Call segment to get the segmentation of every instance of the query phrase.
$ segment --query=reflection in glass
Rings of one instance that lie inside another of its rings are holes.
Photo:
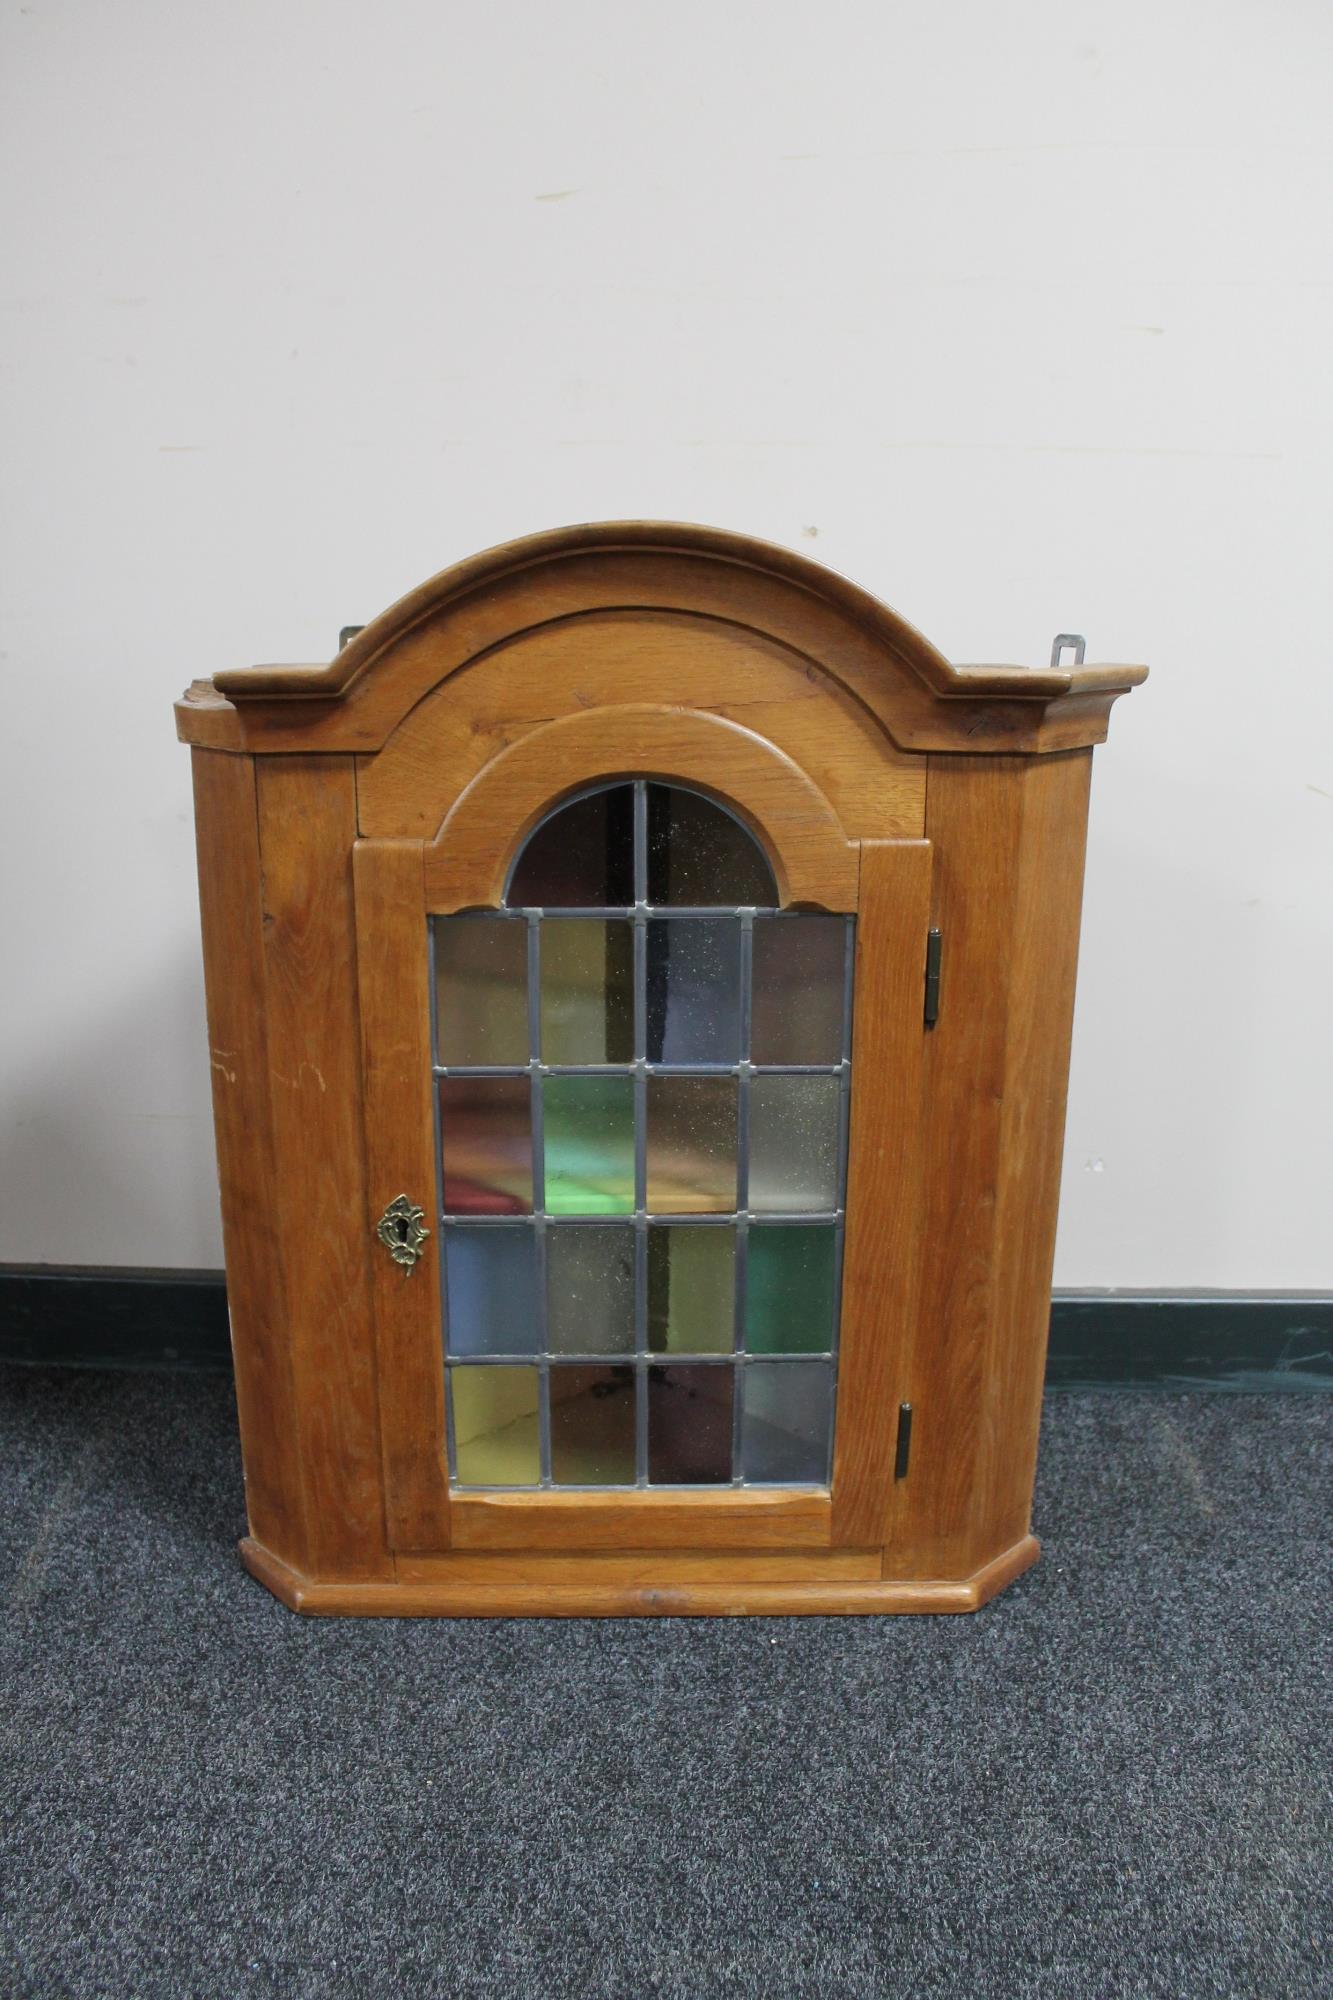
[[[527,1077],[491,1077],[457,1076],[440,1080],[439,1093],[445,1214],[516,1214],[530,1212],[532,1204],[531,1129],[531,1088]]]
[[[835,1298],[836,1233],[833,1224],[812,1226],[780,1225],[752,1227],[748,1235],[745,1324],[745,1345],[749,1352],[771,1354],[829,1352],[832,1344]]]
[[[627,921],[571,918],[543,921],[540,934],[541,989],[540,994],[541,1060],[548,1065],[623,1064],[633,1060],[633,930]]]
[[[556,1364],[550,1370],[549,1383],[552,1478],[556,1485],[634,1485],[636,1472],[635,1382],[633,1367],[603,1367]]]
[[[647,1060],[654,1063],[737,1063],[740,1055],[740,927],[736,919],[660,919],[647,922],[646,953]]]
[[[651,1226],[648,1235],[648,1318],[647,1343],[650,1351],[660,1353],[730,1353],[734,1344],[735,1235],[731,1227],[681,1226]]]
[[[536,1353],[538,1342],[535,1240],[531,1224],[456,1226],[445,1232],[446,1324],[448,1350],[451,1355],[512,1354]]]
[[[766,1483],[828,1483],[832,1408],[832,1366],[822,1362],[752,1363],[745,1368],[741,1430],[741,1470],[746,1481]]]
[[[647,1376],[649,1397],[648,1420],[649,1481],[654,1484],[715,1484],[731,1482],[733,1367],[723,1364],[650,1366]]]
[[[520,1066],[528,1061],[527,985],[527,924],[519,918],[467,916],[434,919],[437,1059],[444,1066]]]
[[[737,1086],[734,1077],[652,1076],[647,1081],[647,1206],[654,1212],[710,1213],[734,1211],[736,1198]]]
[[[546,1077],[543,1082],[545,1185],[546,1210],[555,1214],[615,1214],[632,1212],[635,1204],[633,1080],[627,1076]]]
[[[750,1139],[749,1208],[756,1212],[829,1212],[837,1208],[840,1083],[838,1076],[756,1075],[751,1084],[749,1135]]]
[[[648,903],[704,907],[743,905],[775,908],[778,902],[777,887],[766,857],[753,837],[731,814],[698,793],[679,787],[650,783],[647,788],[648,838]]]
[[[634,902],[633,867],[633,786],[622,783],[579,798],[548,816],[529,837],[514,868],[506,898],[509,907],[627,907]]]
[[[635,1262],[633,1229],[629,1226],[562,1224],[551,1226],[546,1233],[548,1340],[552,1353],[605,1354],[631,1353],[635,1346]]]
[[[757,1064],[834,1064],[842,1059],[847,920],[840,916],[804,915],[756,920],[753,931],[751,1060]]]
[[[460,1483],[480,1485],[536,1485],[540,1479],[540,1449],[538,1415],[539,1370],[529,1366],[465,1365],[451,1367],[448,1372],[455,1450],[455,1475]]]

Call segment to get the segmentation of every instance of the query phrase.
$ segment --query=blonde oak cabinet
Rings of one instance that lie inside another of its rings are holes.
[[[415,1615],[871,1612],[974,1609],[1036,1559],[1030,1512],[1047,1325],[1092,748],[1141,666],[955,667],[882,603],[797,554],[703,527],[628,522],[557,530],[481,555],[434,578],[355,634],[328,665],[238,669],[192,687],[176,709],[180,737],[192,746],[212,1077],[252,1572],[293,1608],[318,1613]]]

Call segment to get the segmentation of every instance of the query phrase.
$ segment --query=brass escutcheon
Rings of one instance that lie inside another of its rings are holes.
[[[423,1223],[424,1210],[411,1202],[405,1194],[401,1194],[391,1201],[378,1222],[375,1233],[394,1261],[410,1276],[421,1254],[421,1248],[430,1233]]]

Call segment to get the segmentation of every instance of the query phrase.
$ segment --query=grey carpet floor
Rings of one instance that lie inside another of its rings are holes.
[[[283,1610],[238,1567],[241,1497],[229,1386],[221,1377],[42,1373],[0,1370],[0,1661],[0,1991],[7,1995],[817,1996],[1328,1996],[1330,1913],[1328,1486],[1333,1399],[1133,1394],[1054,1397],[1048,1405],[1036,1523],[1047,1550],[1041,1566],[971,1620],[304,1622]]]

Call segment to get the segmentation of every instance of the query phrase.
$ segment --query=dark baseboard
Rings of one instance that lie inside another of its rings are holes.
[[[1308,1293],[1210,1294],[1069,1291],[1054,1296],[1046,1383],[1049,1389],[1200,1388],[1228,1391],[1333,1391],[1333,1295]],[[47,1366],[223,1370],[231,1365],[224,1276],[218,1271],[113,1269],[49,1266],[0,1266],[0,1362]]]

